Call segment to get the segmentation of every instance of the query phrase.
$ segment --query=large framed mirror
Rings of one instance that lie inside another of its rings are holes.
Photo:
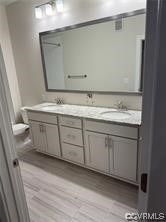
[[[84,23],[66,27],[46,32],[40,33],[40,37],[41,51],[43,66],[45,85],[47,91],[74,92],[116,93],[122,93],[141,94],[143,83],[143,68],[145,39],[145,25],[146,21],[145,9],[131,12]]]

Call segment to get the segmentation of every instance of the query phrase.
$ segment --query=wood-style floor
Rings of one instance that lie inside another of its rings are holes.
[[[136,212],[137,200],[137,188],[133,186],[100,174],[66,162],[36,152],[33,150],[24,154],[20,159],[20,165],[25,191],[27,201],[31,220],[31,222],[118,222],[125,221],[124,216],[126,212]]]

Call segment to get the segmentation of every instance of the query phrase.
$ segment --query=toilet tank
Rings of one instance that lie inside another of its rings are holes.
[[[25,124],[29,124],[28,119],[27,110],[25,110],[29,107],[22,107],[21,109],[21,113],[23,120]]]

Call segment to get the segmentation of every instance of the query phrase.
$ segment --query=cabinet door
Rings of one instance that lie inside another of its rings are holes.
[[[109,159],[108,142],[108,137],[107,135],[99,134],[101,133],[86,132],[86,155],[87,165],[95,169],[105,172],[109,173]]]
[[[47,140],[47,148],[46,152],[53,155],[60,156],[61,154],[60,149],[59,134],[58,128],[57,125],[45,124],[45,128]]]
[[[113,166],[114,174],[121,177],[129,180],[136,181],[137,173],[137,141],[135,140],[128,139],[116,137],[111,137],[113,136],[109,137],[110,141],[110,154],[113,153]],[[112,155],[110,158],[112,162]],[[111,151],[112,149],[112,153]]]
[[[45,152],[47,147],[46,139],[46,135],[44,131],[44,127],[42,123],[33,121],[30,121],[31,132],[33,141],[34,148],[35,148],[39,151]]]

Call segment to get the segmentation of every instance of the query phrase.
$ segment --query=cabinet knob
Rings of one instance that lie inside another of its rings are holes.
[[[109,139],[108,142],[109,140],[108,144],[109,148],[113,148],[113,141],[110,137]]]
[[[43,126],[43,132],[46,132],[46,128],[47,127]]]
[[[39,128],[40,132],[42,132],[42,125],[40,123]]]
[[[46,126],[45,126],[41,124],[40,123],[39,128],[40,132],[42,133],[46,132]]]
[[[142,141],[144,139],[141,137],[139,137],[139,141]]]
[[[106,137],[105,140],[105,147],[108,147],[108,137]]]

